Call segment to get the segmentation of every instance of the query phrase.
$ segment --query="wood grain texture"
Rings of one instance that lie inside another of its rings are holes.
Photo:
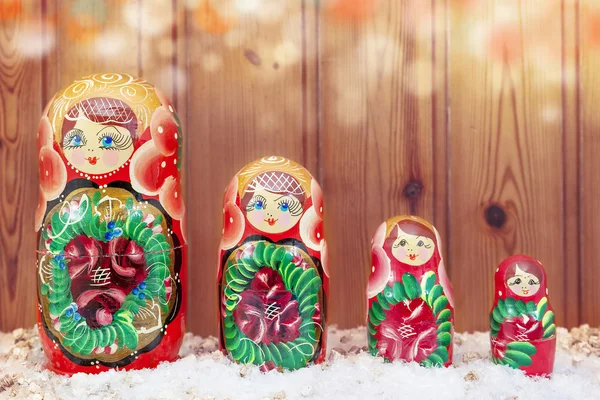
[[[269,155],[280,155],[301,163],[317,176],[318,171],[315,127],[316,115],[316,91],[308,87],[315,82],[314,70],[316,51],[305,37],[316,32],[314,10],[307,2],[285,2],[278,22],[270,23],[263,15],[250,12],[235,14],[232,3],[217,10],[225,18],[233,20],[231,29],[221,34],[208,32],[198,11],[194,10],[187,18],[188,49],[188,110],[187,123],[189,179],[188,190],[188,231],[190,255],[190,288],[189,329],[201,334],[217,334],[217,308],[216,279],[218,247],[222,226],[222,195],[227,184],[237,171],[252,160]]]
[[[3,289],[0,293],[0,329],[7,330],[23,326],[29,327],[34,324],[36,290],[35,285],[35,238],[33,226],[33,212],[37,205],[37,168],[35,144],[38,122],[37,115],[41,113],[41,88],[40,59],[30,57],[23,51],[24,47],[40,46],[39,30],[41,19],[41,13],[26,3],[15,13],[6,18],[4,13],[0,24],[0,204],[0,283]]]
[[[516,2],[481,1],[471,6],[468,12],[453,20],[450,48],[450,84],[452,119],[451,127],[450,236],[452,279],[455,291],[457,330],[489,330],[489,312],[493,290],[493,274],[498,264],[510,254],[525,253],[541,260],[549,276],[550,297],[559,323],[563,325],[571,299],[565,299],[563,286],[565,282],[563,236],[566,221],[563,212],[563,170],[561,88],[562,75],[560,26],[561,22],[560,2],[547,2],[548,8],[540,11],[538,2],[525,0]]]
[[[126,72],[150,80],[174,100],[187,141],[187,186],[189,258],[189,329],[201,335],[217,333],[216,265],[221,228],[221,197],[228,180],[245,164],[264,155],[279,154],[304,164],[324,186],[326,235],[330,245],[331,283],[329,322],[345,327],[365,324],[364,291],[369,271],[369,243],[377,225],[390,216],[411,212],[433,222],[442,236],[444,257],[455,289],[457,330],[487,330],[494,268],[511,253],[525,253],[542,260],[550,276],[550,294],[559,325],[600,324],[600,295],[594,287],[600,278],[595,244],[600,238],[594,211],[600,187],[594,172],[600,168],[600,118],[595,108],[600,91],[597,67],[600,63],[600,5],[580,0],[547,0],[541,8],[536,0],[369,0],[328,8],[333,2],[264,0],[259,10],[232,0],[105,0],[99,1],[13,0],[21,4],[13,18],[5,18],[14,9],[1,8],[0,23],[0,280],[8,289],[0,293],[0,331],[33,324],[35,298],[32,217],[37,197],[37,169],[33,140],[42,108],[56,91],[78,77],[101,71]]]
[[[600,228],[598,222],[598,197],[600,193],[600,180],[597,173],[600,163],[598,155],[600,148],[600,114],[597,109],[597,103],[600,96],[600,79],[597,72],[600,61],[600,37],[598,30],[600,19],[600,8],[591,2],[581,2],[577,15],[580,22],[579,30],[580,38],[580,97],[582,142],[581,161],[581,248],[582,252],[581,261],[581,278],[580,283],[581,297],[580,304],[581,320],[596,325],[600,324],[600,293],[597,287],[600,280],[600,273],[597,243],[600,239]]]
[[[434,209],[442,210],[441,221],[445,220],[444,207],[434,206],[435,184],[433,169],[439,155],[445,152],[443,138],[441,149],[434,147],[433,137],[444,131],[443,105],[438,102],[445,98],[442,81],[444,64],[443,49],[445,38],[433,28],[443,20],[432,19],[432,2],[408,1],[379,2],[372,15],[357,24],[348,24],[323,15],[321,41],[323,65],[322,75],[323,157],[323,177],[324,197],[327,204],[326,226],[330,252],[331,287],[330,306],[333,321],[343,327],[364,324],[366,301],[365,288],[370,270],[370,241],[377,226],[387,219],[400,214],[413,214],[432,220]],[[438,186],[442,186],[446,178],[438,176]],[[438,198],[439,204],[445,204],[445,198]]]

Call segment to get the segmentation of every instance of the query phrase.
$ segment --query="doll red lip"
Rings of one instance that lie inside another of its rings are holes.
[[[409,257],[411,261],[414,261],[417,257],[417,255],[415,254],[409,254]]]
[[[87,157],[88,162],[92,165],[95,165],[97,163],[98,159],[98,157]]]
[[[526,296],[529,292],[529,290],[522,290],[522,291]]]
[[[278,220],[279,219],[270,218],[268,219],[263,220],[268,223],[270,226],[274,226],[275,224]]]

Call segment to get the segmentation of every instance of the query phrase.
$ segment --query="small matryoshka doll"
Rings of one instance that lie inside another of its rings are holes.
[[[452,364],[454,319],[452,288],[443,264],[440,238],[435,228],[425,220],[412,216],[401,216],[390,219],[378,227],[372,242],[372,267],[367,289],[368,313],[367,317],[369,350],[371,354],[383,356],[388,361],[400,360],[417,362],[424,366],[448,366]]]
[[[152,84],[125,74],[110,73],[92,75],[76,81],[57,93],[44,111],[38,133],[38,160],[40,183],[39,202],[35,217],[37,238],[38,325],[42,346],[49,360],[48,367],[56,372],[70,374],[79,372],[92,373],[117,368],[127,369],[153,367],[160,362],[176,360],[185,330],[185,297],[182,293],[186,278],[185,257],[185,214],[180,177],[182,136],[180,123],[171,103]]]
[[[323,236],[323,204],[320,186],[305,168],[295,162],[281,157],[271,156],[252,162],[238,172],[226,189],[223,208],[224,226],[220,249],[218,276],[220,307],[220,348],[238,362],[259,365],[262,370],[279,369],[298,369],[312,362],[322,362],[326,352],[325,302],[328,290],[328,272],[326,268],[326,243]]]
[[[529,376],[543,375],[549,375],[553,372],[556,344],[554,313],[547,298],[548,294],[546,274],[542,264],[534,258],[522,255],[515,255],[504,260],[497,269],[495,275],[495,294],[494,303],[490,314],[492,359],[496,364],[507,365],[513,368],[522,370]]]

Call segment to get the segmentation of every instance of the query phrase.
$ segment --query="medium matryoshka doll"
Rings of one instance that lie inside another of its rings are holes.
[[[443,264],[440,238],[435,228],[425,220],[412,216],[401,216],[390,219],[378,227],[372,242],[372,268],[367,290],[368,313],[367,317],[369,350],[371,354],[383,356],[388,361],[400,360],[417,362],[424,366],[448,366],[452,364],[454,323],[454,316],[452,288]]]
[[[93,373],[115,368],[127,369],[153,367],[160,362],[176,360],[185,330],[185,297],[182,292],[186,279],[184,236],[185,211],[180,180],[182,135],[179,121],[170,102],[151,84],[125,74],[110,73],[92,75],[76,81],[57,93],[44,111],[38,133],[38,159],[40,183],[39,202],[35,217],[37,236],[38,325],[42,346],[49,360],[48,367],[56,372],[70,374],[80,372]]]
[[[556,345],[554,314],[547,297],[548,293],[546,274],[542,264],[529,256],[517,255],[505,259],[496,270],[495,277],[495,299],[490,315],[492,360],[497,364],[509,366],[516,369],[521,369],[529,376],[550,375],[553,369]]]
[[[326,353],[326,340],[325,305],[328,289],[328,272],[326,268],[326,245],[323,235],[323,206],[321,188],[305,168],[295,162],[281,157],[271,156],[251,163],[238,172],[226,189],[223,208],[224,226],[220,249],[218,280],[220,304],[220,348],[238,362],[259,365],[263,371],[274,369],[298,369],[312,362],[322,362]]]

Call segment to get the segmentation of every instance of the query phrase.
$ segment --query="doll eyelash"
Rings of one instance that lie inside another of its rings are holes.
[[[278,204],[278,208],[279,207],[283,204],[287,204],[289,209],[290,215],[295,216],[299,216],[302,212],[302,206],[299,201],[294,201],[286,198],[286,199],[281,200]]]
[[[251,211],[255,209],[255,205],[258,201],[262,201],[263,205],[263,209],[266,209],[266,198],[260,195],[257,195],[253,197],[249,203],[246,208],[246,211]]]
[[[109,130],[98,137],[98,143],[101,143],[105,137],[111,137],[115,146],[113,147],[108,147],[100,146],[100,148],[104,150],[108,149],[113,150],[124,150],[130,147],[132,143],[131,136],[129,135],[125,135],[119,132],[115,132],[114,130]]]
[[[80,147],[80,146],[73,146],[70,144],[72,139],[76,136],[79,135],[81,138],[81,146],[88,144],[84,134],[82,130],[75,128],[74,128],[69,131],[68,131],[63,140],[63,149],[67,150],[75,148]]]

